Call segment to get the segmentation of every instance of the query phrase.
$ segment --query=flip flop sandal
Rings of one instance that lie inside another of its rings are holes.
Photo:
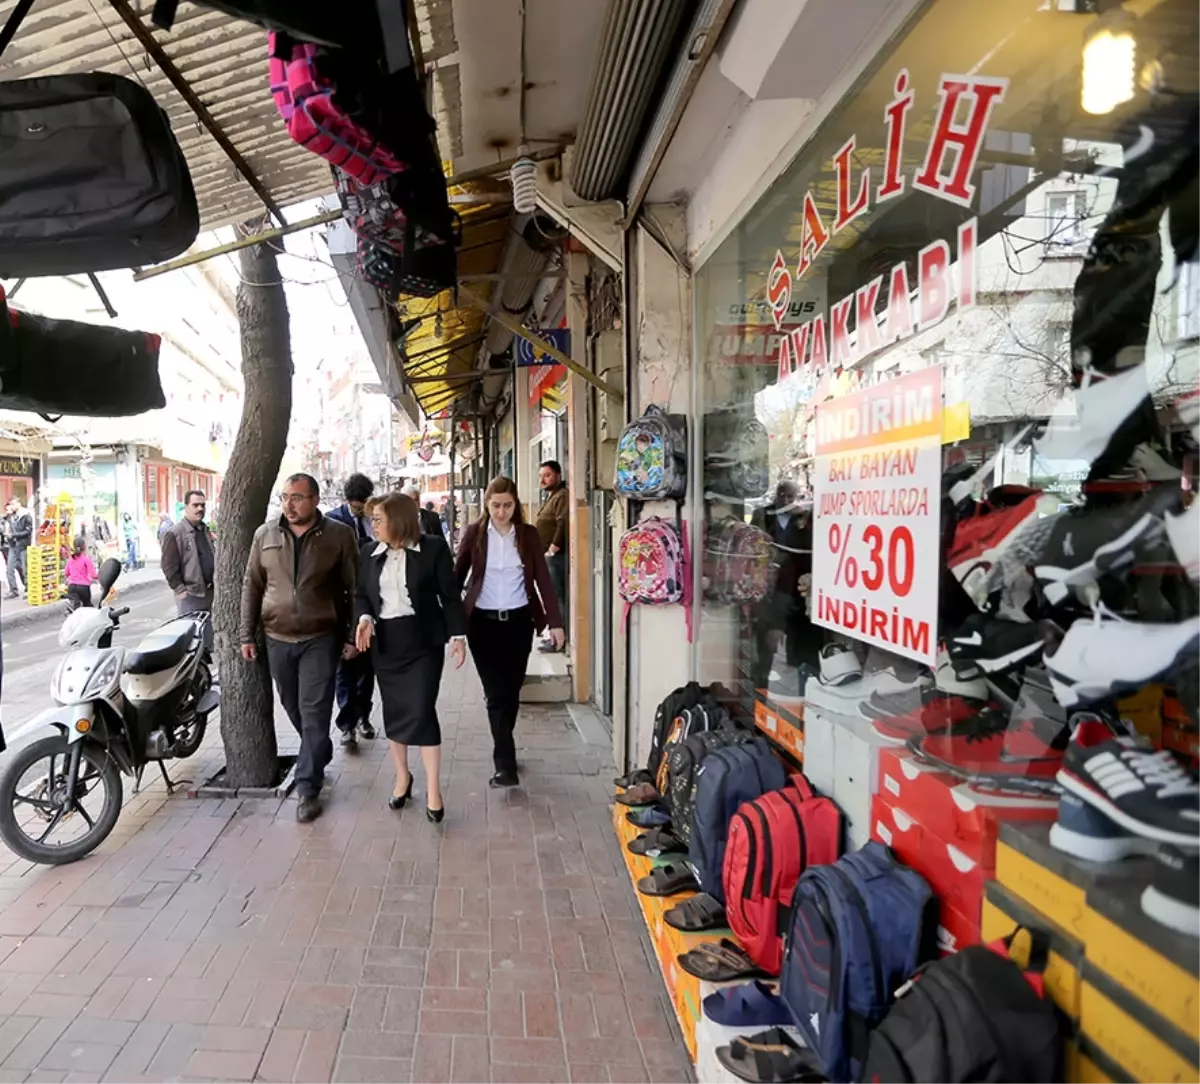
[[[646,833],[629,842],[626,848],[633,854],[649,857],[656,857],[660,855],[686,851],[687,847],[667,827],[655,827]]]
[[[640,828],[647,829],[671,824],[671,818],[664,808],[656,806],[650,806],[633,809],[625,815],[628,822]]]
[[[754,964],[739,945],[728,939],[722,939],[718,944],[706,943],[676,957],[679,965],[690,974],[703,980],[715,982],[726,982],[744,978],[749,979],[767,978],[771,977]]]
[[[780,1028],[772,1028],[755,1036],[735,1039],[730,1045],[717,1048],[716,1055],[722,1066],[739,1078],[752,1084],[789,1084],[793,1082],[822,1082],[827,1080],[816,1067],[811,1055]]]
[[[793,1021],[790,1013],[774,990],[759,980],[739,986],[724,988],[705,998],[702,1002],[704,1013],[713,1021],[723,1026],[751,1028],[767,1028],[791,1025]]]
[[[652,783],[644,782],[638,784],[616,796],[616,802],[630,806],[639,806],[650,805],[660,800],[660,795]]]
[[[694,874],[690,868],[683,864],[668,863],[652,870],[650,874],[639,879],[636,885],[639,891],[649,896],[662,897],[672,896],[684,891],[697,889],[698,885]]]
[[[614,785],[621,788],[628,788],[643,782],[654,783],[655,779],[655,775],[647,769],[639,769],[614,780]]]
[[[664,914],[665,922],[674,928],[688,932],[701,932],[713,929],[727,928],[728,924],[725,909],[715,898],[705,893],[701,893],[676,905]]]

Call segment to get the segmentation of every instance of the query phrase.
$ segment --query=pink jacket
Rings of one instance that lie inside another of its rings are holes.
[[[98,573],[90,556],[85,553],[68,559],[65,570],[66,582],[70,585],[89,585],[98,579]]]

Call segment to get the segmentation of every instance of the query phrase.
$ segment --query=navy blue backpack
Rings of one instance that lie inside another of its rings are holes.
[[[921,875],[896,861],[886,846],[874,841],[833,864],[808,867],[799,880],[793,897],[779,992],[803,1037],[830,1082],[857,1081],[864,1062],[871,1028],[886,1015],[896,990],[907,982],[919,965],[935,953],[937,902]]]
[[[724,904],[723,867],[729,827],[735,813],[743,803],[784,787],[787,781],[787,773],[783,764],[772,752],[765,738],[758,738],[752,741],[715,750],[703,760],[697,772],[696,793],[689,857],[703,891]]]

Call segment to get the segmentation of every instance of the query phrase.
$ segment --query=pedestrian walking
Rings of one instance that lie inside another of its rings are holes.
[[[75,539],[72,550],[72,555],[65,564],[65,576],[67,588],[68,609],[72,612],[79,607],[92,607],[91,584],[98,580],[98,573],[92,558],[87,552],[86,542],[84,538],[80,537]]]
[[[408,746],[418,746],[426,778],[427,819],[440,823],[445,813],[440,787],[441,732],[436,707],[447,644],[458,668],[465,662],[466,617],[448,545],[440,535],[421,534],[417,504],[405,494],[392,493],[377,503],[372,511],[372,525],[379,543],[364,551],[360,563],[357,596],[357,648],[371,655],[383,705],[383,722],[396,777],[388,807],[401,810],[412,793],[413,778],[408,762]]]
[[[178,614],[182,616],[199,613],[212,613],[214,601],[215,566],[215,540],[205,520],[207,501],[205,492],[191,489],[185,494],[183,516],[179,522],[170,526],[161,536],[161,570],[175,597]],[[213,644],[213,627],[210,619],[204,626],[205,645],[211,651]]]
[[[310,822],[320,815],[324,772],[332,756],[331,722],[337,661],[355,656],[352,624],[358,553],[354,533],[343,524],[328,519],[318,511],[319,485],[310,475],[296,474],[287,479],[281,499],[283,513],[279,520],[262,525],[255,534],[243,582],[240,635],[243,659],[255,661],[259,625],[265,633],[269,666],[281,702],[301,741],[294,775],[298,797],[297,821]]]
[[[19,598],[27,592],[27,549],[33,544],[33,519],[31,514],[16,497],[7,502],[4,520],[4,537],[8,598],[13,599]]]
[[[126,512],[123,516],[123,535],[126,547],[127,569],[131,571],[139,567],[138,560],[138,527],[130,513]]]
[[[358,736],[370,741],[376,737],[376,731],[370,721],[375,679],[370,653],[361,652],[353,658],[339,661],[336,679],[337,726],[341,734],[341,745],[349,754],[357,751]],[[329,512],[328,517],[354,530],[360,551],[374,542],[367,505],[374,491],[374,482],[364,474],[354,473],[347,480],[343,488],[344,502]]]
[[[431,501],[423,508],[421,504],[419,487],[409,485],[404,492],[414,503],[418,510],[419,522],[423,534],[442,535],[443,531],[441,519],[433,509]]]
[[[519,709],[519,696],[527,670],[534,632],[549,626],[551,640],[560,650],[564,641],[563,619],[537,529],[525,523],[515,483],[506,477],[496,477],[487,488],[482,516],[465,530],[454,569],[460,589],[470,577],[464,602],[469,647],[483,686],[493,741],[494,774],[489,782],[492,787],[511,787],[519,784],[514,735]]]

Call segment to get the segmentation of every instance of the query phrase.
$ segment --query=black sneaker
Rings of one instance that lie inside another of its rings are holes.
[[[980,671],[987,673],[1001,673],[1032,660],[1041,653],[1045,645],[1044,637],[1036,624],[1012,621],[979,614],[971,617],[957,630],[946,637],[946,648],[956,673],[964,679],[973,676]]]
[[[1059,802],[1058,819],[1050,829],[1049,842],[1056,849],[1086,861],[1105,863],[1121,860],[1137,855],[1152,855],[1158,845],[1123,828],[1103,813],[1072,793],[1064,793]]]
[[[1200,847],[1200,786],[1170,750],[1155,751],[1145,740],[1126,736],[1117,737],[1103,722],[1089,720],[1078,724],[1071,738],[1056,780],[1065,792],[1074,794],[1130,832],[1155,841],[1193,848]]]
[[[489,786],[493,788],[509,788],[519,786],[519,780],[518,773],[514,770],[496,771],[489,781]]]
[[[1187,853],[1168,845],[1162,845],[1157,851],[1152,884],[1144,889],[1140,904],[1144,913],[1161,924],[1183,934],[1200,938],[1200,856],[1195,850]]]
[[[340,744],[343,750],[347,753],[352,754],[358,752],[358,746],[356,732],[353,728],[349,730],[342,731]]]
[[[364,740],[372,740],[376,738],[377,734],[376,730],[372,724],[368,721],[364,721],[359,724],[358,730]]]

